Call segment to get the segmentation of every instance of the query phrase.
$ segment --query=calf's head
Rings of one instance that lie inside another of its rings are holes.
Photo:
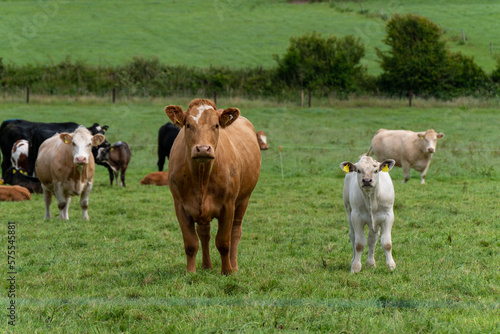
[[[358,184],[361,189],[369,190],[375,188],[378,183],[379,177],[379,172],[387,172],[393,168],[395,164],[395,160],[391,159],[384,160],[383,162],[379,162],[369,156],[362,156],[360,160],[355,164],[348,161],[345,161],[340,164],[340,168],[347,173],[353,172],[357,172],[357,180]]]
[[[437,139],[440,139],[444,137],[444,133],[436,133],[434,129],[430,129],[425,132],[421,132],[417,133],[418,137],[422,139],[422,143],[424,152],[429,153],[434,153],[436,149]]]
[[[259,131],[255,134],[257,135],[257,139],[259,144],[260,150],[268,150],[269,148],[269,147],[267,143],[267,137],[264,132],[265,131]]]
[[[240,113],[237,108],[228,108],[220,112],[212,101],[204,99],[196,99],[191,102],[185,113],[180,106],[166,106],[165,111],[172,123],[179,127],[184,127],[185,131],[184,137],[186,146],[191,158],[192,159],[201,163],[207,162],[214,159],[218,143],[220,129],[229,126],[239,117]]]
[[[105,138],[103,134],[97,134],[93,136],[85,127],[78,127],[73,134],[65,133],[61,133],[60,137],[63,142],[68,145],[71,145],[72,149],[73,163],[80,166],[88,164],[90,155],[92,154],[92,146],[97,146],[104,142]]]

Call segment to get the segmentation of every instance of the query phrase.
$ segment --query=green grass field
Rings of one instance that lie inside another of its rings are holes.
[[[167,187],[142,186],[138,183],[146,174],[156,170],[156,139],[158,128],[168,120],[162,109],[169,104],[180,104],[185,108],[189,100],[174,100],[110,104],[95,102],[62,102],[22,104],[3,102],[0,106],[0,120],[20,117],[34,121],[75,121],[89,126],[95,121],[111,126],[106,136],[110,142],[124,140],[132,146],[132,159],[127,175],[127,189],[108,186],[107,170],[97,166],[94,188],[90,196],[89,221],[82,221],[78,201],[74,199],[69,211],[70,222],[43,220],[44,208],[42,195],[34,195],[30,202],[0,204],[2,227],[0,248],[7,253],[8,222],[16,222],[16,328],[7,325],[6,309],[10,299],[2,292],[2,331],[12,333],[197,333],[242,332],[246,333],[297,332],[394,333],[427,332],[491,333],[500,331],[500,256],[498,194],[500,177],[499,114],[496,108],[382,108],[326,107],[309,109],[258,106],[241,102],[219,101],[219,107],[240,107],[243,115],[268,134],[271,149],[262,153],[262,171],[243,224],[243,234],[239,249],[239,273],[228,277],[220,276],[220,258],[212,240],[213,270],[200,270],[202,255],[198,255],[198,273],[187,275],[181,233],[175,217],[171,195]],[[424,186],[420,185],[418,173],[413,171],[409,183],[401,185],[402,171],[398,168],[391,170],[396,194],[392,252],[398,268],[392,273],[385,268],[384,254],[378,244],[375,256],[378,267],[374,269],[363,268],[359,274],[350,274],[351,249],[342,197],[343,174],[338,164],[345,160],[356,161],[358,156],[367,150],[372,136],[380,127],[419,130],[433,128],[446,134],[439,143]],[[3,292],[9,290],[6,255],[2,263]],[[279,145],[282,145],[283,179],[281,172]],[[218,225],[213,221],[212,235]],[[54,203],[51,213],[58,214]]]
[[[500,29],[500,4],[493,0],[468,1],[462,0],[452,2],[441,0],[392,1],[383,4],[379,1],[362,1],[365,14],[361,13],[360,3],[351,1],[335,2],[333,8],[329,3],[301,4],[278,1],[249,0],[181,1],[58,1],[54,0],[41,2],[8,0],[0,2],[1,21],[0,32],[1,56],[6,63],[24,64],[60,62],[69,55],[75,60],[82,60],[95,65],[119,65],[131,60],[135,56],[149,57],[156,56],[165,64],[204,67],[212,65],[238,67],[272,67],[276,65],[272,54],[284,55],[291,37],[316,31],[326,35],[344,36],[350,34],[360,37],[366,48],[366,55],[363,61],[371,74],[378,74],[380,70],[374,47],[384,48],[385,24],[380,14],[386,15],[412,13],[428,17],[444,29],[450,49],[475,57],[476,62],[489,74],[495,67],[495,57],[500,56],[500,39],[497,33]],[[462,28],[466,36],[466,43],[462,42]],[[490,41],[494,52],[490,55]]]

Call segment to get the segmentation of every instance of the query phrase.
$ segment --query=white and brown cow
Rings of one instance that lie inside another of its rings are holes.
[[[15,169],[19,170],[28,171],[28,160],[29,148],[29,144],[28,140],[20,139],[15,142],[12,148],[11,159],[12,165]]]
[[[228,108],[219,113],[213,101],[202,99],[196,99],[191,102],[185,113],[180,106],[166,106],[165,111],[172,122],[181,128],[172,148],[168,168],[169,185],[174,201],[175,211],[182,231],[187,262],[187,272],[196,272],[196,256],[199,246],[198,236],[201,241],[202,249],[202,268],[213,268],[209,253],[210,223],[214,218],[218,218],[218,229],[215,243],[221,257],[221,273],[228,274],[238,270],[237,257],[238,246],[242,233],[242,221],[248,205],[251,194],[257,183],[260,174],[261,156],[253,125],[245,118],[240,115],[240,111],[235,108]]]
[[[95,168],[94,158],[92,154],[92,146],[99,146],[105,139],[104,135],[98,134],[92,136],[91,132],[81,125],[72,134],[68,133],[57,134],[43,142],[40,147],[36,163],[36,173],[42,185],[46,210],[44,218],[51,219],[50,207],[53,193],[56,198],[59,210],[59,218],[62,220],[69,220],[68,210],[70,202],[72,196],[81,195],[80,204],[82,211],[82,218],[88,220],[88,200],[92,187]]]
[[[260,150],[268,150],[269,148],[267,141],[267,137],[264,132],[264,131],[261,130],[256,133],[258,142],[259,144]]]
[[[375,267],[374,251],[381,229],[381,245],[385,253],[387,267],[392,271],[396,266],[392,256],[392,250],[391,231],[394,220],[393,206],[395,195],[392,181],[388,172],[395,164],[394,160],[389,159],[380,163],[368,156],[362,156],[360,160],[354,164],[348,161],[342,162],[339,167],[346,172],[343,191],[343,200],[349,226],[349,235],[353,250],[353,257],[351,263],[351,272],[355,273],[361,271],[361,256],[366,244],[364,229],[365,225],[369,226],[368,241],[368,258],[366,263],[368,267]]]
[[[99,148],[98,153],[96,157],[96,162],[103,164],[107,164],[109,167],[109,173],[110,185],[114,185],[113,184],[114,177],[116,180],[116,185],[118,185],[118,179],[120,175],[120,185],[125,188],[125,177],[126,173],[131,157],[131,151],[129,145],[125,142],[120,141],[115,143],[109,147],[103,147]]]
[[[391,159],[395,160],[395,165],[403,168],[404,176],[403,184],[410,179],[410,168],[413,168],[421,173],[421,184],[425,183],[426,173],[429,167],[433,153],[435,153],[436,149],[437,140],[444,137],[444,133],[438,133],[434,130],[430,129],[424,132],[416,132],[404,130],[393,130],[379,129],[372,140],[371,145],[366,155],[374,154],[379,161],[387,159]]]

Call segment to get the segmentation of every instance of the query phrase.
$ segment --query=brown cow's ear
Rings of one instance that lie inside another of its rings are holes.
[[[70,144],[72,141],[72,135],[71,135],[67,133],[61,133],[60,135],[60,139],[66,144]]]
[[[224,128],[230,125],[239,117],[240,113],[239,109],[235,108],[226,108],[221,114],[219,118],[219,122],[222,128]]]
[[[171,105],[166,107],[165,108],[165,112],[173,124],[181,128],[185,125],[185,114],[180,106],[175,106]]]
[[[98,146],[104,142],[105,140],[105,136],[100,134],[97,134],[92,137],[92,145],[94,146]]]
[[[393,168],[395,164],[395,160],[391,159],[385,159],[379,166],[379,170],[384,172],[388,172]]]
[[[348,161],[345,161],[340,164],[340,168],[345,172],[348,173],[357,171],[356,165]]]
[[[438,133],[437,136],[438,139],[442,139],[444,137],[444,133]]]

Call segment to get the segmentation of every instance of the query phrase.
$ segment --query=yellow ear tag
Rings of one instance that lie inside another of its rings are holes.
[[[389,172],[389,168],[388,165],[385,165],[382,170],[384,172]]]
[[[111,148],[110,151],[113,151],[113,148]]]
[[[13,172],[14,175],[16,172],[16,170],[14,168],[12,172]]]
[[[349,173],[350,171],[350,165],[348,164],[346,164],[343,169],[346,173]]]
[[[176,121],[179,125],[180,123],[178,119],[177,118]]]
[[[68,144],[68,142],[66,138],[64,140],[65,145],[66,144]]]

